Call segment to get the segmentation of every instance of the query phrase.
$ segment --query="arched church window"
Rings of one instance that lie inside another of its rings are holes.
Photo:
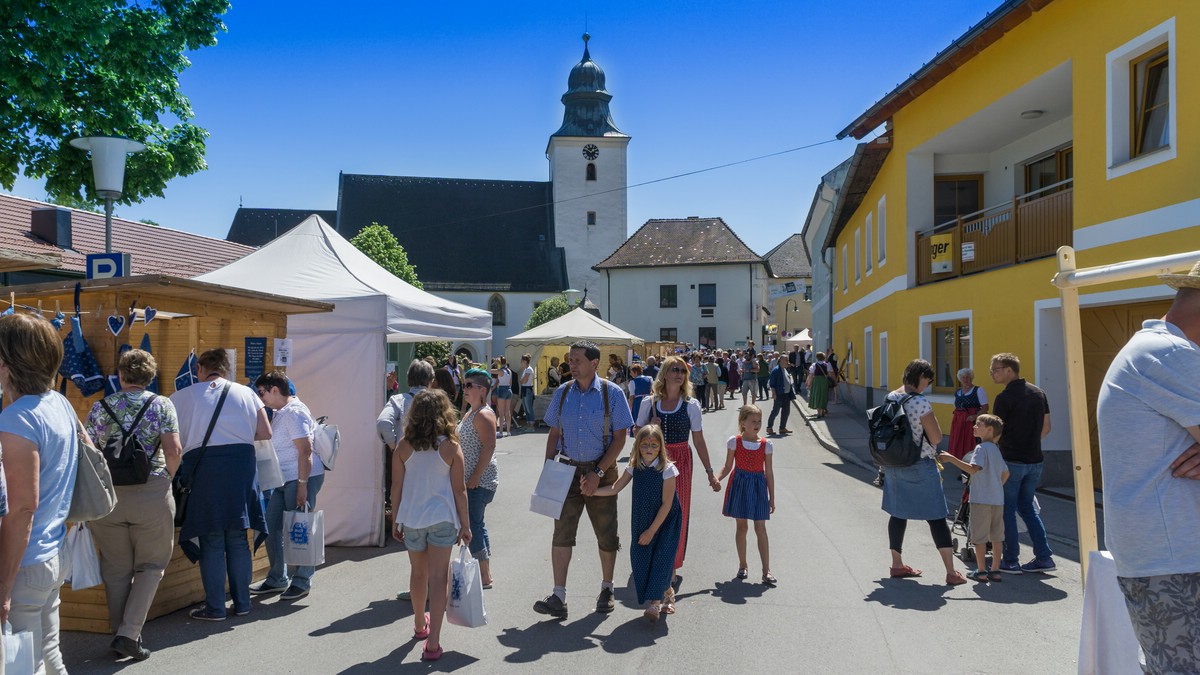
[[[497,326],[506,326],[505,311],[505,303],[503,297],[499,294],[493,294],[488,302],[488,308],[492,315],[492,325]]]
[[[597,180],[596,173],[596,168],[594,163],[589,163],[586,168],[586,181],[593,181]]]

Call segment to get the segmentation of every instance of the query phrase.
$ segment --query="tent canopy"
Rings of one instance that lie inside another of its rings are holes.
[[[384,455],[374,422],[385,403],[386,342],[491,339],[491,313],[440,298],[409,285],[375,263],[315,215],[247,257],[197,278],[208,283],[335,303],[331,314],[289,316],[286,334],[294,341],[287,374],[297,387],[298,396],[316,416],[325,416],[340,428],[341,444],[336,470],[327,473],[317,506],[324,511],[325,541],[328,545],[384,545],[386,534],[384,522]]]
[[[321,315],[322,319],[295,322],[299,332],[326,332],[331,325],[336,325],[339,332],[375,332],[386,334],[388,342],[411,342],[441,340],[491,340],[491,318],[489,312],[450,301],[413,287],[383,268],[357,249],[315,214],[294,228],[246,257],[196,278],[200,281],[309,299],[333,301],[338,303],[341,316]],[[375,298],[358,307],[342,307],[336,300]],[[386,306],[386,312],[379,312],[379,304]]]
[[[601,348],[600,375],[606,375],[608,354],[617,354],[628,364],[634,349],[643,350],[644,340],[598,318],[578,307],[565,315],[507,339],[505,353],[511,367],[517,368],[521,354],[530,353],[535,370],[535,391],[542,391],[547,385],[547,369],[550,365],[550,359],[567,352],[570,344],[580,340],[587,340]]]
[[[799,344],[802,346],[810,346],[813,341],[809,329],[804,329],[795,335],[789,338],[785,341],[788,345]]]

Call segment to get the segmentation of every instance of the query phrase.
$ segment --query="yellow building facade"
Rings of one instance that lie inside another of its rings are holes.
[[[1046,390],[1052,411],[1052,434],[1045,440],[1047,484],[1070,484],[1070,468],[1065,361],[1059,295],[1050,281],[1057,269],[1056,248],[1073,245],[1081,268],[1200,249],[1200,192],[1199,83],[1200,3],[1186,1],[1136,2],[1132,0],[1043,0],[1006,3],[852,123],[841,135],[862,139],[875,131],[874,147],[887,146],[883,160],[847,179],[861,186],[855,202],[832,226],[825,241],[827,260],[832,259],[833,346],[842,357],[851,395],[864,407],[898,384],[908,361],[922,357],[935,365],[936,377],[931,398],[944,431],[949,431],[957,369],[972,368],[991,399],[1000,391],[987,374],[991,355],[1010,351],[1021,359],[1021,376]],[[1174,292],[1151,280],[1096,287],[1082,295],[1087,385],[1091,404],[1111,358],[1145,318],[1161,317]]]

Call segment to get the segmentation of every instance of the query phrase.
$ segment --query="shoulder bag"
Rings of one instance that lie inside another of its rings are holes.
[[[172,483],[172,492],[175,503],[175,509],[174,524],[178,527],[182,527],[186,517],[188,503],[193,485],[216,422],[227,396],[231,383],[227,381],[223,387],[220,397],[209,424],[204,438],[198,452],[197,461],[191,473],[190,480],[185,484],[177,474]]]
[[[117,496],[108,463],[100,450],[96,448],[76,416],[76,433],[78,442],[76,482],[72,496],[67,520],[73,522],[89,522],[103,518],[108,515],[116,508]]]

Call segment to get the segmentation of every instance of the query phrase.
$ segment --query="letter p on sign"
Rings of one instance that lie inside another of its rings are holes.
[[[131,269],[131,262],[130,255],[126,253],[99,253],[86,255],[86,279],[99,279],[129,276]]]

